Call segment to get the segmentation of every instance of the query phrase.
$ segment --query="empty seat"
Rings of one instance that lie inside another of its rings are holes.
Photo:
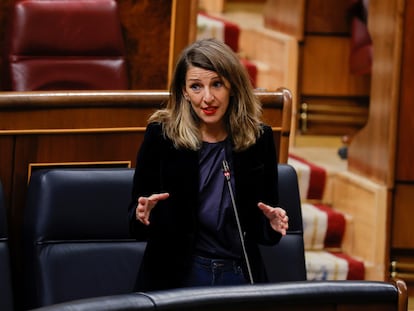
[[[128,293],[133,291],[142,255],[146,244],[130,239],[127,215],[127,209],[130,199],[132,186],[133,170],[120,168],[82,169],[59,169],[34,171],[30,179],[23,226],[24,248],[24,269],[25,289],[22,297],[26,308],[33,308],[81,298]]]
[[[7,218],[5,205],[5,201],[3,189],[1,182],[0,183],[0,310],[9,311],[13,310],[13,296],[11,276],[11,270],[9,252],[8,237]]]
[[[116,0],[25,0],[15,2],[12,9],[9,26],[6,32],[5,71],[4,79],[6,83],[2,89],[16,91],[51,90],[105,90],[128,89],[128,84],[124,44]]]

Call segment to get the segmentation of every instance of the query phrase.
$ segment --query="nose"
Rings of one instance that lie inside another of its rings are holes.
[[[204,102],[209,103],[213,101],[214,100],[214,96],[210,89],[208,88],[206,88],[205,91],[203,98]]]

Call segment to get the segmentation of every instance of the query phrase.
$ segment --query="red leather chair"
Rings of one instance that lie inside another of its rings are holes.
[[[128,82],[123,38],[116,0],[17,0],[13,6],[10,19],[9,29],[7,33],[5,60],[6,66],[5,82],[4,90],[20,91],[43,90],[93,90],[106,89],[111,90],[128,89]]]

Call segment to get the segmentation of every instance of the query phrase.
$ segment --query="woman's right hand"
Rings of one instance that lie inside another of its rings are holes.
[[[157,203],[158,201],[167,199],[169,197],[169,193],[160,193],[158,194],[154,194],[148,197],[139,197],[138,200],[138,204],[136,210],[136,219],[140,221],[142,223],[146,225],[149,225],[149,216],[151,211]]]

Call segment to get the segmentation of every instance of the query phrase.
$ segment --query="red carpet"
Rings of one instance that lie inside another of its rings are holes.
[[[338,280],[342,279],[355,280],[363,280],[365,274],[363,262],[347,254],[341,252],[342,241],[345,233],[347,222],[345,215],[331,206],[323,203],[323,198],[328,174],[324,168],[308,161],[301,157],[290,153],[288,163],[294,167],[298,176],[299,190],[301,193],[305,248],[308,280]]]

